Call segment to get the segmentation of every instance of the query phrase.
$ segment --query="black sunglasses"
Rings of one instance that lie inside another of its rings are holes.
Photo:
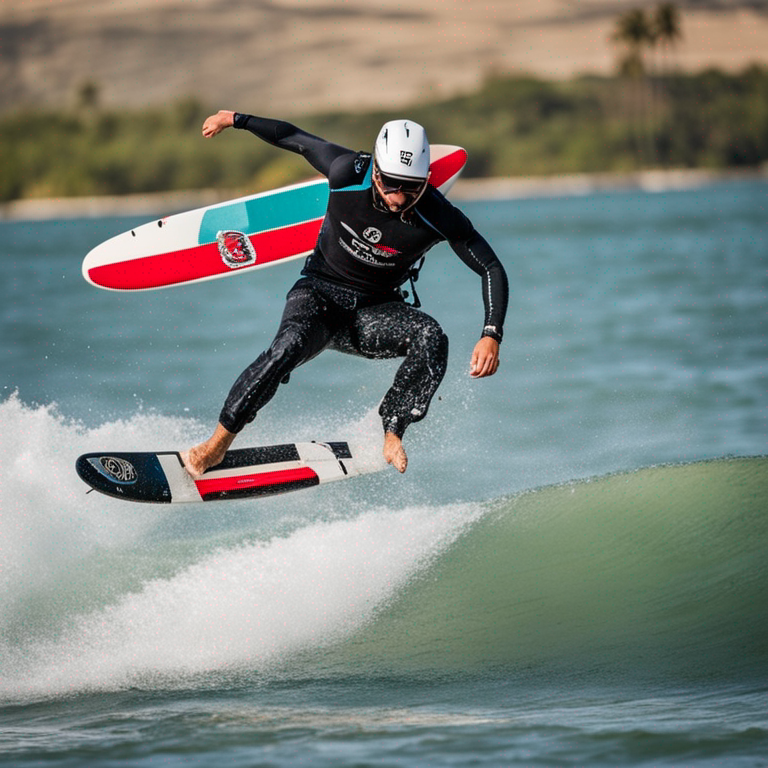
[[[427,184],[428,179],[403,179],[385,174],[376,166],[374,170],[382,192],[386,194],[391,194],[400,191],[407,195],[416,195],[420,194]]]

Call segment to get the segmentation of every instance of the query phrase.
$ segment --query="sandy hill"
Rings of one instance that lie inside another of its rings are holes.
[[[213,106],[284,115],[331,108],[393,107],[422,97],[432,99],[471,89],[491,71],[526,72],[561,78],[583,72],[607,73],[614,69],[616,53],[609,39],[618,14],[630,7],[655,5],[653,0],[311,0],[1,0],[0,5],[0,110],[32,104],[71,105],[83,82],[97,83],[103,105],[158,105],[190,94]],[[678,65],[690,71],[712,65],[734,70],[754,61],[768,64],[768,0],[680,0],[684,37],[674,57]]]

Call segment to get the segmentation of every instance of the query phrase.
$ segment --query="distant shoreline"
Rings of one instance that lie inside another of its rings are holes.
[[[622,174],[581,174],[534,177],[471,179],[459,180],[451,193],[451,199],[458,201],[471,201],[580,196],[604,191],[639,190],[650,192],[661,192],[696,188],[721,181],[733,180],[768,179],[768,167],[717,171],[701,169],[651,170]],[[230,200],[244,193],[207,189],[198,190],[110,196],[26,199],[0,204],[0,220],[13,221],[40,221],[60,219],[93,218],[112,216],[167,215]]]

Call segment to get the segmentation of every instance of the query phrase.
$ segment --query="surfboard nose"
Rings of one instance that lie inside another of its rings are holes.
[[[82,455],[76,460],[75,467],[78,476],[93,489],[105,494],[118,498],[157,503],[167,503],[171,501],[171,492],[164,472],[156,454],[144,453],[112,453],[108,454],[91,453]]]

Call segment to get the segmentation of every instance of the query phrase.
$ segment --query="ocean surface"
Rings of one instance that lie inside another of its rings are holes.
[[[468,376],[469,357],[483,323],[480,281],[443,245],[430,252],[418,286],[424,309],[439,319],[451,338],[450,368],[428,417],[405,435],[411,465],[403,477],[389,467],[357,479],[261,500],[173,506],[130,504],[88,491],[73,471],[77,455],[93,450],[179,450],[209,435],[231,382],[270,341],[300,262],[184,288],[126,295],[94,289],[80,275],[81,258],[95,245],[148,217],[0,222],[0,361],[0,763],[16,766],[572,766],[767,766],[768,750],[768,182],[743,180],[678,191],[622,191],[563,198],[463,203],[463,207],[508,267],[512,291],[500,369],[494,378],[476,381]],[[351,440],[377,456],[381,437],[376,410],[398,363],[367,361],[328,352],[298,370],[237,442],[240,447],[298,440]]]

